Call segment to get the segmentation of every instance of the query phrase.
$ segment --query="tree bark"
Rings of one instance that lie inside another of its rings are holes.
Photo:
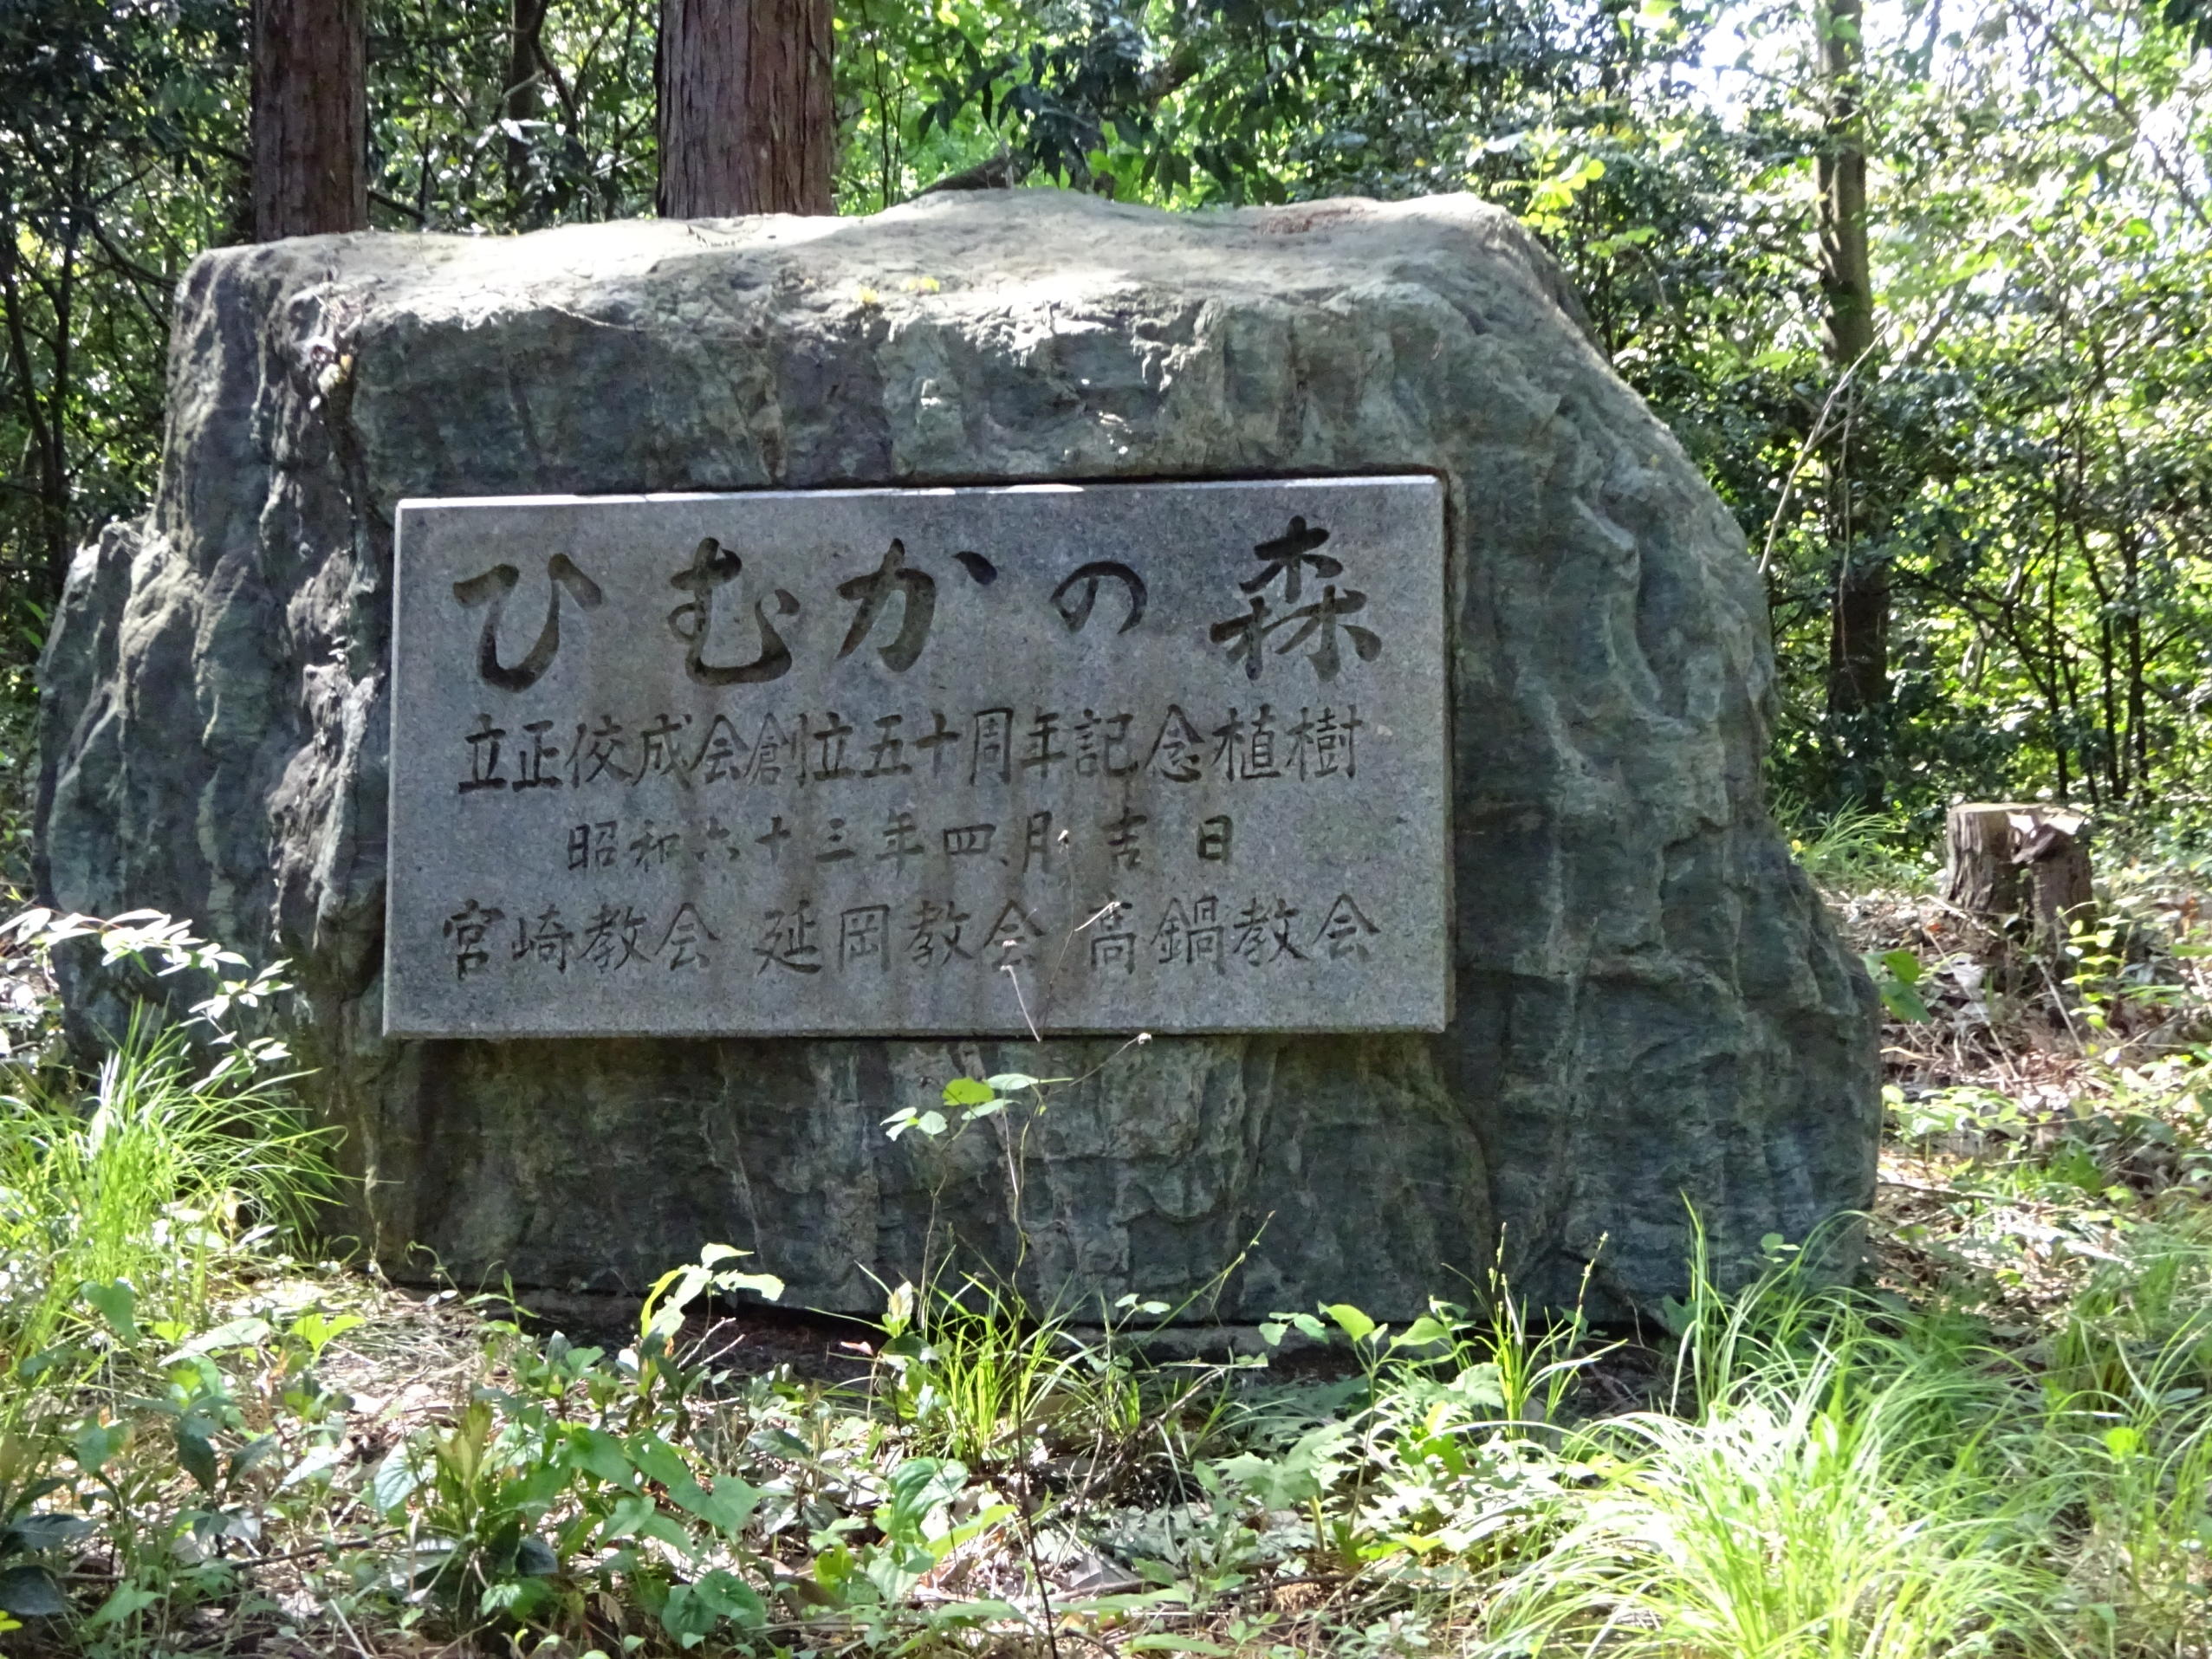
[[[366,0],[254,0],[251,93],[252,193],[255,237],[261,241],[364,229],[368,224],[366,74]]]
[[[835,127],[831,82],[832,32],[830,0],[661,0],[657,69],[660,179],[658,209],[663,217],[684,218],[775,212],[827,214],[832,211]]]
[[[2055,962],[2074,921],[2087,919],[2092,901],[2092,870],[2082,815],[2044,804],[1960,803],[1950,807],[1948,818],[1946,902],[1996,931],[2022,922],[2036,949]]]
[[[540,119],[542,105],[540,75],[541,38],[550,0],[512,0],[510,13],[509,54],[503,113],[510,125],[505,151],[505,170],[509,191],[519,204],[527,196],[530,183],[531,159],[537,140],[529,133],[530,125]]]
[[[1875,338],[1867,217],[1866,168],[1862,98],[1861,0],[1816,0],[1826,139],[1818,161],[1820,282],[1824,300],[1824,348],[1833,373],[1852,379],[1834,401],[1832,429],[1824,445],[1828,539],[1836,574],[1832,609],[1827,703],[1830,714],[1849,717],[1876,711],[1887,703],[1890,594],[1886,567],[1858,549],[1870,526],[1852,484],[1851,445]]]

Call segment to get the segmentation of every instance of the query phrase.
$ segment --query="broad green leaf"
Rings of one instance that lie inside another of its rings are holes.
[[[631,1463],[649,1480],[671,1487],[691,1479],[691,1470],[680,1454],[665,1441],[648,1431],[631,1436],[623,1448]]]
[[[212,1493],[219,1483],[219,1468],[216,1452],[211,1442],[204,1431],[185,1420],[178,1423],[175,1431],[175,1446],[179,1464],[203,1489]]]
[[[0,1570],[0,1610],[16,1617],[58,1617],[68,1612],[68,1604],[54,1576],[42,1566],[25,1564]]]
[[[568,1431],[562,1456],[568,1466],[594,1476],[611,1486],[627,1488],[634,1484],[633,1465],[618,1438],[598,1429],[579,1424]]]
[[[369,1482],[368,1492],[371,1503],[381,1513],[390,1517],[400,1510],[421,1483],[411,1448],[404,1444],[394,1448],[379,1464]]]
[[[1341,1303],[1327,1306],[1323,1310],[1351,1339],[1356,1342],[1365,1339],[1378,1329],[1376,1322],[1353,1304]]]
[[[996,1096],[990,1084],[964,1077],[957,1077],[950,1081],[943,1090],[943,1101],[945,1105],[957,1108],[979,1106],[989,1103]]]
[[[0,1546],[29,1552],[63,1547],[91,1535],[94,1523],[81,1516],[49,1512],[21,1516],[0,1535]]]
[[[109,1284],[87,1283],[81,1293],[119,1338],[128,1345],[137,1345],[141,1336],[135,1319],[136,1292],[127,1281],[120,1280]]]

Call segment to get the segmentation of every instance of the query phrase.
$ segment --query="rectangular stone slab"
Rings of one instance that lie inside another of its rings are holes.
[[[405,501],[398,507],[385,1023],[403,1036],[1021,1034],[1037,1032],[1442,1031],[1449,1011],[1443,488],[1428,476],[1277,481]]]

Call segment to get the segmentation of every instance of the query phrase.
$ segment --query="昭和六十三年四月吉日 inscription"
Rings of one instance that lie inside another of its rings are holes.
[[[1427,476],[1311,480],[411,501],[398,509],[385,1025],[397,1036],[1014,1034],[1038,1032],[1441,1030],[1449,1012],[1443,488]]]

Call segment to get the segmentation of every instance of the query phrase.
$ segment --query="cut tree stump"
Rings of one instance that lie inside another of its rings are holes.
[[[1959,803],[1949,808],[1947,826],[1948,866],[1945,898],[1951,905],[2000,932],[2023,927],[2036,950],[2054,958],[2068,937],[2070,923],[2092,915],[2092,868],[2084,814],[2044,804]]]

